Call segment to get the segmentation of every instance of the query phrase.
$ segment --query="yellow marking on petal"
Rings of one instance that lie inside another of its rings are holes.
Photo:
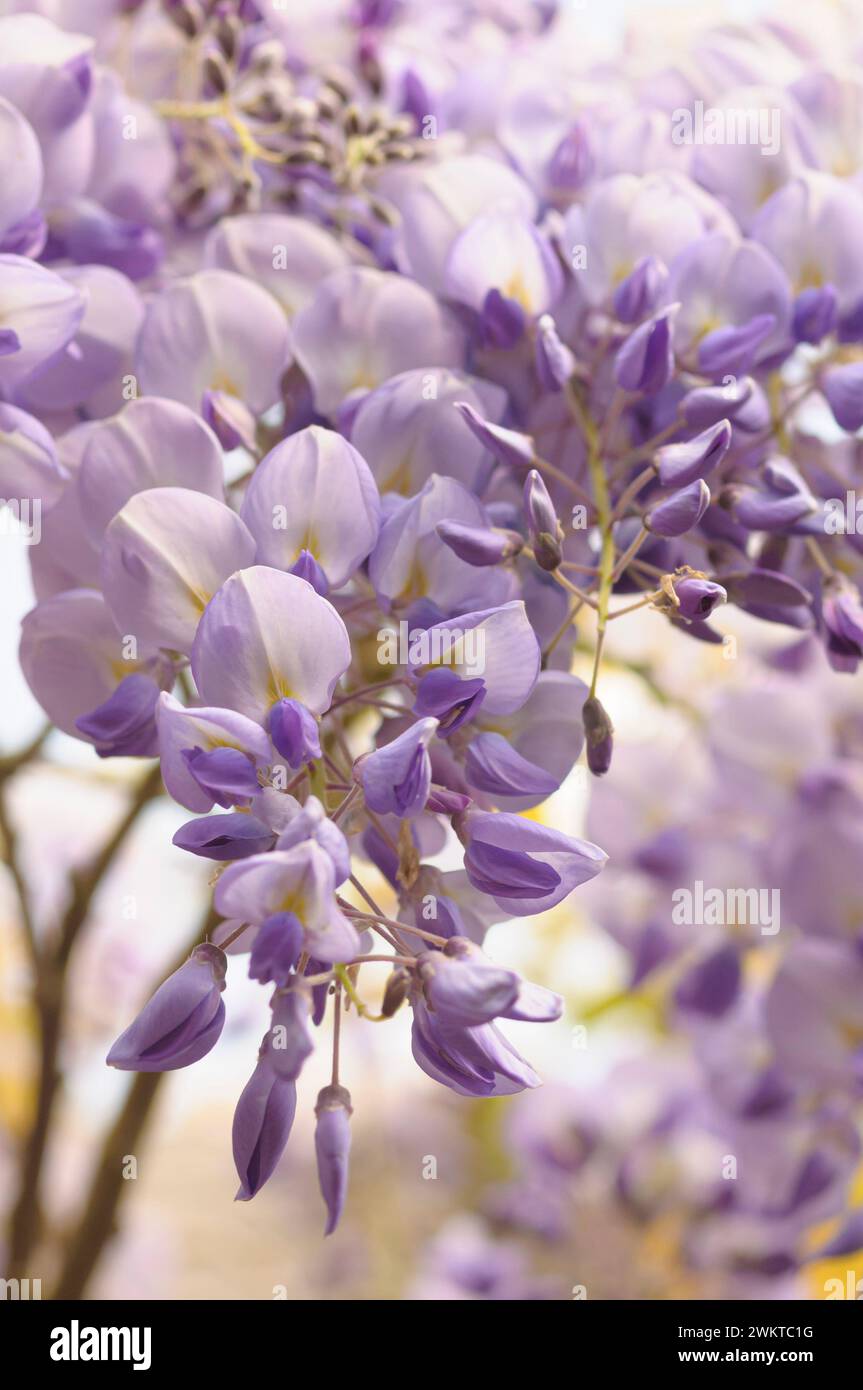
[[[822,270],[813,262],[808,261],[802,266],[796,282],[796,288],[798,293],[808,288],[821,288],[824,284],[824,278]]]
[[[502,292],[506,298],[513,300],[521,306],[527,314],[533,314],[533,304],[531,295],[520,271],[516,271],[507,283]]]

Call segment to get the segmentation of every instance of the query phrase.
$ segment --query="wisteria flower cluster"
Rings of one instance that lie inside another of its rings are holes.
[[[413,1057],[430,1077],[466,1097],[502,1096],[539,1084],[496,1020],[554,1021],[563,1000],[484,954],[484,932],[496,922],[552,909],[605,867],[604,848],[546,824],[538,808],[579,762],[614,785],[618,772],[603,660],[609,624],[633,613],[712,645],[726,642],[716,616],[726,604],[819,644],[834,672],[854,673],[863,652],[855,432],[863,425],[863,191],[858,170],[862,77],[834,77],[819,38],[776,23],[703,35],[695,60],[639,75],[583,59],[567,6],[369,3],[298,9],[275,0],[131,0],[89,18],[17,11],[0,19],[0,490],[40,532],[30,552],[37,603],[22,625],[21,666],[52,723],[105,757],[158,757],[167,792],[192,815],[174,843],[215,863],[215,928],[112,1046],[109,1065],[138,1072],[187,1067],[218,1044],[228,961],[239,954],[270,995],[271,1021],[233,1122],[240,1199],[253,1198],[275,1169],[294,1123],[297,1080],[326,1019],[332,1025],[332,1081],[317,1097],[316,1155],[330,1233],[346,1201],[351,1109],[342,1023],[413,1009]],[[710,1016],[739,989],[739,952],[725,941],[684,979],[678,1005]],[[661,921],[639,941],[641,971],[674,948]],[[747,1106],[779,1106],[769,1067],[753,1078]],[[364,1001],[364,978],[389,967],[380,1015]],[[386,914],[367,885],[370,866],[390,884],[398,910]],[[852,978],[844,966],[820,956],[818,965],[828,993]],[[444,870],[430,861],[459,844],[464,867]],[[654,866],[683,851],[668,837],[652,846]],[[810,794],[834,805],[841,785],[820,781]],[[589,681],[570,674],[577,649],[589,653]],[[807,1167],[799,1181],[821,1191],[828,1179]],[[794,997],[793,960],[781,977]]]

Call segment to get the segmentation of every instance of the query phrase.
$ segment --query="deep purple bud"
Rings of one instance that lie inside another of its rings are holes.
[[[655,310],[668,279],[668,271],[663,261],[654,253],[641,259],[630,274],[618,285],[613,298],[614,313],[619,321],[626,324],[635,324]]]
[[[326,1004],[330,987],[328,983],[316,984],[311,987],[312,993],[312,1021],[315,1026],[319,1026],[323,1020],[326,1012]],[[325,964],[314,958],[309,959],[303,972],[304,976],[314,976],[324,974],[331,968],[329,964]]]
[[[445,737],[453,733],[476,714],[485,697],[486,687],[482,678],[464,679],[451,670],[441,667],[427,673],[419,682],[413,712],[420,717],[432,715],[439,720],[438,736]]]
[[[820,387],[838,424],[849,433],[853,433],[863,427],[863,361],[830,367],[820,378]]]
[[[239,749],[223,747],[206,751],[197,747],[182,750],[182,756],[188,770],[202,789],[222,807],[226,808],[239,804],[260,793],[261,788],[253,761]]]
[[[350,1143],[350,1117],[352,1110],[350,1093],[343,1086],[331,1085],[320,1090],[315,1109],[316,1117],[315,1146],[320,1189],[327,1208],[326,1236],[334,1231],[342,1214],[347,1190]]]
[[[522,983],[516,973],[496,966],[470,941],[461,937],[452,937],[442,951],[423,952],[418,958],[417,967],[427,1004],[442,1021],[468,1027],[480,1026],[505,1013],[515,1004]]]
[[[506,351],[515,346],[523,336],[526,324],[526,316],[524,310],[517,300],[503,296],[497,288],[488,291],[483,303],[480,321],[483,344]]]
[[[299,768],[302,764],[321,757],[321,749],[318,724],[311,712],[299,700],[284,698],[273,705],[268,715],[268,730],[274,746],[293,769]]]
[[[829,663],[837,671],[854,673],[863,654],[863,607],[857,587],[843,578],[838,577],[826,585],[822,608],[822,617],[826,635],[826,650]]]
[[[268,1050],[273,1069],[282,1078],[294,1081],[298,1078],[304,1064],[315,1048],[310,1023],[310,991],[307,986],[278,990],[272,1002],[272,1023],[268,1036]]]
[[[582,717],[586,743],[586,756],[589,769],[594,776],[601,776],[607,773],[611,765],[613,748],[613,727],[607,713],[599,700],[593,695],[583,702]]]
[[[645,517],[644,526],[655,535],[667,538],[680,536],[692,529],[700,520],[710,503],[710,492],[708,486],[701,478],[665,499],[652,508]]]
[[[300,553],[299,557],[289,572],[307,581],[321,596],[326,597],[329,591],[329,584],[325,572],[313,555],[304,548]]]
[[[664,388],[672,378],[674,369],[671,324],[679,304],[664,307],[661,312],[639,326],[627,339],[617,353],[615,360],[615,377],[619,386],[626,391],[655,394]]]
[[[732,375],[744,374],[751,369],[757,350],[776,327],[776,317],[772,314],[763,314],[755,316],[741,326],[725,326],[708,333],[700,343],[698,353],[698,369],[709,376]]]
[[[476,438],[500,462],[520,469],[532,467],[535,457],[535,451],[532,439],[526,435],[500,426],[484,420],[471,405],[465,402],[455,402],[455,406]]]
[[[101,757],[120,756],[154,756],[158,751],[158,737],[155,720],[155,711],[161,689],[152,678],[142,673],[133,673],[123,679],[107,701],[89,713],[78,718],[75,723],[80,732],[94,743],[97,754]]]
[[[582,187],[589,177],[593,168],[593,159],[587,131],[583,124],[576,122],[558,143],[549,161],[547,179],[552,189],[570,192]]]
[[[296,1110],[296,1083],[279,1076],[275,1070],[265,1041],[256,1068],[239,1098],[233,1121],[232,1138],[234,1161],[241,1181],[235,1200],[250,1200],[267,1181],[275,1169],[289,1138]]]
[[[717,605],[727,601],[727,592],[722,586],[703,577],[695,576],[674,579],[674,590],[680,605],[676,610],[677,616],[689,620],[706,620]]]
[[[204,816],[188,821],[174,834],[172,841],[174,845],[191,853],[217,861],[231,861],[269,851],[275,843],[276,835],[266,824],[249,814],[241,812]]]
[[[208,1053],[218,1040],[224,1023],[225,1011],[221,995],[224,989],[227,960],[223,950],[208,942],[195,947],[189,959],[161,985],[131,1025],[115,1042],[107,1057],[107,1064],[122,1070],[149,1072],[172,1070],[192,1064]]]
[[[731,425],[727,419],[723,419],[688,441],[666,445],[658,451],[656,460],[659,479],[663,486],[680,488],[709,475],[723,459],[731,443],[732,433]]]
[[[831,284],[816,288],[814,287],[803,290],[794,302],[792,325],[792,331],[796,341],[811,344],[817,344],[835,329],[838,317],[838,297],[835,289]]]
[[[721,947],[706,959],[696,964],[684,977],[675,992],[675,1001],[680,1008],[713,1018],[718,1018],[725,1014],[734,1003],[739,991],[741,979],[740,956],[734,945]]]
[[[543,388],[551,392],[559,392],[575,372],[575,359],[573,354],[560,338],[553,317],[548,314],[544,314],[538,319],[535,350],[535,361],[538,378]]]
[[[251,950],[249,969],[249,977],[263,983],[271,982],[284,987],[299,958],[303,944],[303,928],[297,917],[291,911],[283,911],[266,918],[260,927]]]
[[[477,567],[493,566],[512,558],[522,550],[524,542],[516,532],[468,526],[454,521],[439,522],[436,528],[438,537],[464,562]]]

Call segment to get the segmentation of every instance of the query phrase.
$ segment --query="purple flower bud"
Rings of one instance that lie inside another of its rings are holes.
[[[717,467],[727,452],[731,442],[732,430],[728,420],[724,419],[687,441],[667,445],[657,452],[657,470],[662,486],[679,488],[705,477]]]
[[[745,486],[734,488],[732,494],[734,516],[741,525],[752,531],[789,531],[805,525],[818,511],[818,503],[797,469],[785,459],[773,459],[766,464],[763,471],[765,487],[761,489]]]
[[[481,567],[496,565],[517,555],[523,547],[524,542],[516,532],[468,526],[454,521],[439,522],[436,529],[437,534],[456,556],[472,566]]]
[[[537,469],[531,469],[525,480],[523,492],[524,511],[532,539],[540,533],[548,533],[556,539],[560,538],[561,530],[556,511],[546,486]]]
[[[109,699],[89,713],[75,720],[75,726],[84,736],[92,741],[100,757],[123,756],[154,756],[158,751],[158,737],[155,719],[156,706],[161,691],[159,685],[150,677],[140,672],[128,675],[120,683]]]
[[[847,580],[839,578],[826,585],[822,608],[822,617],[826,634],[826,650],[829,663],[834,670],[854,673],[863,654],[863,608],[857,588]]]
[[[671,379],[674,371],[671,325],[679,304],[667,307],[638,327],[627,339],[617,353],[614,366],[616,382],[625,391],[655,394],[664,388]]]
[[[296,987],[277,991],[272,1003],[272,1023],[268,1036],[268,1051],[273,1069],[279,1077],[292,1081],[297,1080],[305,1062],[314,1050],[314,1040],[310,1025],[310,991],[308,987]]]
[[[698,479],[660,502],[649,511],[644,520],[645,527],[655,535],[666,538],[676,537],[684,534],[693,528],[701,518],[709,505],[711,496],[708,486],[702,479]]]
[[[239,749],[227,747],[216,748],[206,751],[197,747],[182,750],[182,757],[188,771],[202,789],[222,807],[227,808],[244,802],[260,793],[261,787],[258,781],[254,762]]]
[[[835,329],[838,317],[838,297],[835,289],[831,284],[816,288],[809,288],[802,291],[793,305],[792,331],[796,341],[812,344],[817,344]]]
[[[579,189],[587,180],[592,172],[594,163],[587,131],[582,123],[576,122],[558,143],[549,161],[547,174],[548,182],[552,189],[570,192]]]
[[[227,960],[223,950],[210,943],[203,943],[194,949],[189,959],[162,984],[127,1030],[116,1040],[107,1057],[107,1064],[122,1070],[149,1072],[172,1070],[192,1064],[208,1053],[219,1038],[225,1020],[225,1010],[221,995],[224,989]]]
[[[560,391],[573,374],[575,369],[575,359],[571,351],[560,339],[554,320],[549,314],[544,314],[538,319],[535,352],[535,361],[538,378],[543,388],[550,392]]]
[[[594,695],[587,698],[582,708],[582,718],[586,743],[586,756],[589,769],[596,777],[607,774],[611,764],[613,748],[613,726],[601,702]]]
[[[675,993],[675,1000],[679,1008],[713,1018],[720,1018],[732,1007],[738,995],[741,979],[740,955],[734,946],[723,946],[706,959],[699,962],[684,976]]]
[[[365,758],[360,766],[360,776],[367,805],[374,811],[383,814],[391,813],[401,817],[415,817],[424,809],[429,793],[431,781],[431,766],[428,751],[428,745],[438,729],[438,719],[429,717],[420,720],[403,733]]]
[[[680,412],[690,428],[703,429],[718,423],[725,418],[732,420],[736,426],[738,414],[742,412],[758,389],[752,377],[744,376],[735,379],[726,385],[694,388],[680,402]]]
[[[637,323],[656,308],[668,279],[668,271],[663,261],[652,253],[642,258],[631,272],[618,286],[613,297],[613,306],[616,317],[621,322],[627,324]]]
[[[472,804],[472,798],[465,794],[453,791],[449,788],[433,784],[431,788],[427,804],[427,810],[450,816],[458,814],[466,810]]]
[[[268,1180],[275,1169],[289,1138],[296,1110],[296,1082],[278,1076],[265,1040],[256,1068],[240,1097],[234,1114],[232,1134],[233,1156],[241,1183],[235,1200],[250,1200]]]
[[[308,762],[321,756],[320,738],[317,722],[309,710],[299,700],[284,698],[273,705],[268,715],[268,729],[275,748],[287,761],[290,766],[295,769]]]
[[[505,297],[497,288],[490,289],[485,297],[480,318],[480,324],[483,341],[487,346],[507,350],[515,346],[523,336],[526,323],[525,311],[515,299]]]
[[[699,345],[698,356],[699,370],[709,376],[738,375],[748,372],[752,367],[757,350],[773,331],[776,325],[775,314],[758,314],[741,326],[731,325],[716,329],[705,336]]]
[[[325,598],[329,591],[329,582],[323,569],[313,555],[304,548],[289,572],[307,581],[317,593]]]
[[[303,946],[303,928],[297,917],[290,910],[271,915],[263,921],[256,935],[250,956],[249,977],[263,983],[272,982],[280,986],[284,986],[297,962]]]
[[[426,1001],[431,1009],[443,1020],[467,1027],[480,1026],[505,1013],[517,1000],[521,983],[517,974],[494,965],[477,946],[465,938],[453,936],[442,951],[423,952],[417,959],[417,968]]]
[[[676,609],[677,616],[689,620],[705,620],[712,612],[716,606],[727,601],[727,591],[719,584],[700,576],[688,576],[674,579],[674,590],[680,606]]]
[[[455,402],[455,406],[476,438],[499,462],[520,469],[532,467],[535,457],[535,451],[532,439],[526,435],[491,423],[483,419],[472,406],[465,402]]]
[[[191,853],[220,862],[231,861],[267,851],[274,846],[276,835],[269,827],[252,815],[240,811],[226,814],[206,816],[187,821],[174,835],[172,841],[174,845]]]
[[[336,1229],[343,1210],[347,1188],[350,1145],[350,1117],[352,1110],[350,1093],[343,1086],[331,1085],[320,1090],[315,1109],[316,1117],[315,1146],[320,1189],[327,1208],[327,1219],[324,1234],[329,1235]]]
[[[485,697],[486,687],[482,678],[464,679],[451,670],[441,667],[427,673],[419,682],[413,712],[420,717],[435,716],[439,722],[438,735],[443,738],[453,733],[476,714]]]
[[[394,1016],[407,997],[411,981],[411,974],[402,966],[398,966],[391,972],[386,985],[380,1014],[387,1018]]]
[[[821,389],[838,424],[849,433],[854,433],[863,426],[863,361],[828,368],[820,378]]]

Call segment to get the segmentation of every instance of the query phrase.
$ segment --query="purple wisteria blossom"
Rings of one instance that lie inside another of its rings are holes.
[[[799,18],[709,28],[692,42],[660,27],[661,62],[642,28],[613,64],[579,42],[566,4],[337,3],[312,14],[273,4],[105,0],[93,17],[80,5],[17,6],[0,23],[0,502],[27,543],[35,602],[21,623],[20,668],[36,702],[87,759],[146,758],[185,818],[167,832],[187,869],[211,872],[209,929],[112,1047],[107,1063],[129,1071],[176,1070],[210,1055],[223,1031],[225,972],[246,969],[271,1017],[234,1117],[233,1148],[243,1202],[270,1180],[287,1145],[314,1051],[327,1052],[313,1141],[329,1236],[347,1211],[352,1112],[361,1110],[362,1030],[409,1011],[417,1078],[469,1098],[507,1097],[541,1084],[508,1032],[560,1021],[571,1000],[511,968],[494,928],[517,918],[533,942],[543,913],[562,939],[585,908],[617,944],[626,985],[686,1051],[680,1087],[658,1074],[627,1149],[611,1123],[575,1124],[585,1151],[604,1143],[619,1205],[645,1222],[685,1207],[684,1258],[696,1267],[765,1280],[804,1268],[823,1222],[822,1249],[844,1253],[861,1234],[850,1196],[861,1149],[863,725],[851,691],[863,654],[863,118],[859,34]],[[547,1154],[497,1209],[547,1232],[559,1226],[561,1200]],[[450,1283],[528,1287],[514,1272],[485,1271],[484,1248],[451,1263]],[[740,1184],[724,1186],[716,1152],[739,1158]],[[72,918],[91,889],[87,866],[74,872]],[[662,743],[673,720],[693,731],[670,753]]]

